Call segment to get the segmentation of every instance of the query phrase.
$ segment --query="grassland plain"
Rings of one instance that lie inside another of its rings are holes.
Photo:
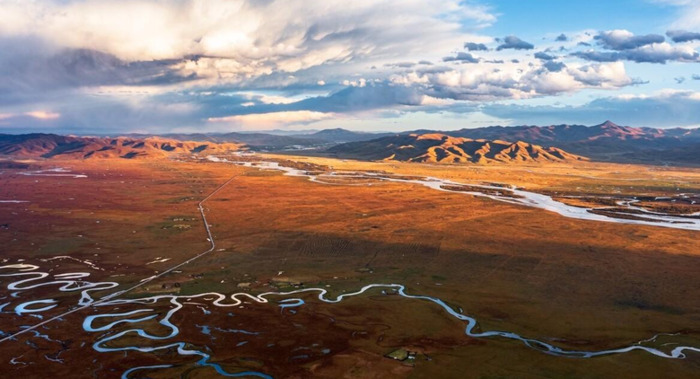
[[[505,330],[579,350],[597,350],[629,345],[659,333],[678,333],[691,344],[700,345],[700,248],[696,231],[568,219],[545,211],[407,184],[374,182],[354,186],[313,183],[306,179],[222,163],[108,160],[35,162],[42,168],[59,165],[88,178],[25,176],[20,168],[4,170],[0,177],[0,199],[24,200],[28,203],[3,203],[2,258],[12,262],[22,259],[58,271],[89,270],[92,279],[116,281],[126,288],[208,248],[196,203],[233,175],[239,175],[204,205],[217,247],[214,252],[127,295],[132,298],[167,293],[194,295],[204,292],[261,292],[323,286],[334,296],[373,283],[402,283],[409,293],[432,295],[478,319],[481,330]],[[464,336],[464,325],[431,303],[382,294],[378,290],[334,304],[323,303],[310,296],[301,296],[306,304],[292,310],[249,303],[228,311],[196,299],[172,317],[181,330],[178,340],[210,349],[214,360],[232,371],[260,370],[276,377],[591,377],[692,377],[700,368],[700,356],[691,353],[684,361],[663,359],[640,352],[589,359],[553,357],[504,339],[475,339]],[[471,183],[506,183],[541,192],[594,195],[620,194],[661,196],[700,191],[700,170],[694,169],[584,163],[573,165],[494,165],[460,166],[356,162],[322,158],[267,156],[330,166],[344,170],[369,170],[438,177]],[[0,345],[2,357],[35,364],[3,364],[5,370],[39,378],[47,372],[76,376],[76,369],[48,358],[85,362],[84,376],[118,376],[130,367],[169,363],[177,366],[148,373],[151,377],[210,377],[216,373],[170,351],[156,353],[99,353],[90,348],[97,336],[81,330],[82,319],[96,310],[86,310],[85,314],[73,314],[41,331],[49,340],[33,334]],[[74,295],[62,295],[48,287],[35,290],[35,297],[58,297],[60,305],[43,315],[59,314],[77,301]],[[11,331],[39,320],[3,312],[0,330]],[[414,363],[398,362],[383,356],[400,347],[420,353]],[[171,309],[172,304],[153,304],[160,315]],[[138,342],[138,336],[115,342],[126,345]],[[41,261],[65,255],[83,262],[67,259]],[[153,321],[151,328],[156,332],[163,326]],[[86,267],[85,259],[103,270]]]

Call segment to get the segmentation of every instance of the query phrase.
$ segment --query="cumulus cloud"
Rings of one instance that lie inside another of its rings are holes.
[[[563,33],[556,37],[555,41],[559,42],[563,42],[568,41],[568,37],[567,35]]]
[[[220,70],[235,78],[268,73],[274,70],[291,72],[330,62],[345,62],[355,59],[393,57],[425,51],[430,52],[442,47],[446,51],[458,45],[462,35],[460,28],[471,20],[476,27],[496,20],[483,6],[456,0],[437,0],[428,2],[424,0],[385,0],[354,2],[335,0],[324,1],[323,6],[309,6],[308,2],[297,0],[254,1],[250,0],[210,1],[185,0],[174,2],[99,0],[89,2],[70,0],[48,0],[41,2],[4,2],[0,4],[0,13],[4,15],[0,31],[2,36],[21,36],[29,34],[66,48],[99,50],[126,61],[178,59],[190,56],[201,56],[200,66],[213,74],[217,65],[221,65]],[[405,30],[420,30],[420,33],[406,33]]]
[[[496,68],[488,67],[472,67],[436,73],[397,75],[392,78],[392,82],[403,85],[416,87],[420,92],[435,98],[472,101],[491,101],[503,99],[524,99],[577,91],[587,88],[600,88],[613,89],[635,84],[637,82],[628,76],[622,62],[567,66],[563,63],[550,62],[543,66],[534,65],[524,72],[521,66],[516,64],[500,65]]]
[[[444,57],[443,60],[445,62],[456,62],[473,63],[477,63],[481,60],[480,59],[473,56],[472,54],[463,52],[459,52],[456,56],[448,57]]]
[[[625,60],[641,63],[655,63],[664,64],[669,61],[692,62],[696,62],[700,61],[700,54],[689,46],[674,46],[666,42],[661,43],[654,43],[633,49],[620,51],[603,51],[591,50],[575,52],[570,55],[581,58],[586,60],[598,62],[613,62]]]
[[[497,47],[498,51],[506,49],[525,50],[529,50],[534,49],[534,45],[524,41],[517,37],[512,35],[504,38],[502,44]]]
[[[700,40],[700,33],[696,32],[692,32],[684,30],[671,30],[666,33],[668,37],[672,39],[673,42],[680,43],[693,41]]]
[[[468,42],[464,44],[464,48],[468,50],[469,51],[486,51],[489,49],[488,48],[485,44],[481,43]]]
[[[535,59],[536,58],[545,61],[550,61],[556,59],[556,57],[548,54],[544,52],[538,52],[534,54]]]
[[[598,62],[615,62],[624,59],[624,56],[617,52],[602,52],[594,50],[589,50],[581,52],[575,52],[570,55],[586,60]]]
[[[561,62],[548,61],[543,64],[544,69],[545,68],[551,72],[557,72],[561,71],[566,68],[565,64]]]
[[[665,41],[665,36],[655,34],[641,35],[636,35],[626,30],[612,30],[600,32],[594,39],[598,41],[599,44],[605,48],[617,51],[635,49],[644,46],[654,44],[659,44]]]
[[[465,39],[480,43],[492,38],[465,33],[466,28],[473,32],[496,21],[489,9],[470,0],[382,0],[353,2],[330,0],[311,6],[304,0],[246,0],[216,1],[184,0],[180,1],[120,0],[48,0],[42,1],[0,1],[0,14],[4,15],[0,28],[0,113],[13,114],[35,103],[54,104],[65,116],[59,121],[79,126],[89,124],[122,127],[126,123],[194,125],[210,117],[220,117],[224,101],[233,102],[232,96],[181,96],[181,100],[191,102],[189,111],[176,120],[158,111],[158,106],[176,106],[172,98],[184,88],[207,89],[213,93],[276,90],[307,93],[309,98],[321,93],[337,92],[355,80],[358,73],[367,73],[368,67],[379,67],[371,80],[383,80],[397,70],[409,70],[417,60],[425,67],[463,44]],[[261,111],[255,99],[245,99],[226,106]],[[103,115],[125,114],[112,120],[94,114],[100,108]],[[81,111],[87,112],[83,120],[75,120]],[[151,106],[151,112],[144,111],[143,104]],[[141,94],[147,86],[149,94]],[[79,104],[93,104],[91,108]]]

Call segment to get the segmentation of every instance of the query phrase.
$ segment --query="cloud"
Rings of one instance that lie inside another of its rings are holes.
[[[613,62],[625,60],[641,63],[655,63],[664,64],[669,61],[692,62],[696,62],[700,61],[700,54],[691,47],[687,46],[674,46],[665,42],[663,43],[655,43],[631,50],[615,51],[614,52],[590,50],[572,53],[571,55],[586,60],[598,62]]]
[[[410,68],[415,66],[416,64],[417,63],[409,62],[400,62],[396,63],[389,63],[385,64],[385,67],[404,68]]]
[[[512,35],[504,38],[502,44],[497,47],[497,50],[500,51],[506,49],[525,50],[529,50],[534,49],[534,45],[524,41],[517,37]]]
[[[360,87],[349,87],[328,95],[309,98],[289,105],[287,109],[295,109],[317,110],[323,112],[348,113],[390,108],[400,106],[417,106],[421,104],[423,99],[424,93],[416,86],[407,83],[405,84],[382,82],[384,83],[373,83]]]
[[[679,13],[678,11],[679,18],[673,22],[672,27],[676,29],[700,29],[700,2],[693,0],[654,0],[657,2],[665,3],[679,7]]]
[[[591,125],[599,122],[603,119],[610,119],[624,125],[668,127],[695,126],[700,125],[700,112],[696,112],[700,104],[700,92],[688,91],[666,91],[646,96],[633,95],[604,97],[579,106],[542,106],[491,104],[480,108],[483,113],[496,117],[517,120],[519,122],[544,125],[549,124],[560,124],[564,119],[568,123],[574,123]]]
[[[534,54],[535,59],[536,58],[545,61],[550,61],[556,59],[556,57],[548,54],[544,52],[538,52]]]
[[[468,50],[469,51],[488,51],[488,47],[485,44],[481,43],[468,42],[464,44],[464,48]]]
[[[42,49],[42,44],[34,40],[18,39],[6,39],[0,41],[0,100],[7,104],[25,98],[34,99],[45,96],[47,91],[75,88],[114,85],[144,86],[176,84],[197,79],[196,74],[182,69],[183,60],[160,60],[125,62],[110,54],[86,49]]]
[[[289,92],[313,90],[326,83],[324,93],[340,89],[342,81],[367,72],[369,67],[399,62],[373,73],[374,79],[384,80],[396,70],[410,69],[411,62],[439,61],[446,53],[462,45],[465,39],[478,43],[492,39],[464,32],[477,30],[495,21],[495,17],[488,8],[468,0],[383,0],[352,2],[328,0],[313,8],[304,0],[165,1],[122,0],[48,0],[43,2],[0,1],[0,14],[4,15],[0,28],[0,112],[6,113],[22,104],[45,103],[65,104],[67,98],[80,103],[99,89],[101,96],[111,96],[114,103],[123,101],[124,108],[132,108],[132,102],[144,99],[128,98],[127,93],[139,92],[144,87],[157,94],[187,88],[226,88],[230,91],[281,89]],[[123,87],[118,94],[106,87]]]
[[[0,121],[5,120],[15,120],[29,117],[36,120],[55,120],[61,117],[60,113],[43,110],[34,110],[21,113],[0,113]]]
[[[696,74],[692,75],[692,80],[700,80],[700,75]]]
[[[354,2],[327,0],[320,6],[311,6],[304,0],[265,0],[209,1],[185,0],[172,2],[140,0],[96,0],[88,2],[73,0],[48,0],[40,2],[0,2],[0,14],[4,15],[0,35],[10,37],[31,35],[60,47],[101,51],[125,61],[139,61],[177,59],[193,56],[201,57],[201,76],[207,71],[213,76],[217,63],[232,79],[268,73],[274,70],[292,72],[327,63],[366,59],[378,59],[453,48],[464,38],[463,27],[480,28],[496,20],[485,7],[471,1],[449,0],[383,0]],[[420,33],[406,33],[406,29],[420,31]]]
[[[493,101],[507,99],[525,99],[578,91],[588,88],[598,88],[613,89],[636,84],[636,81],[628,77],[622,62],[569,66],[555,62],[548,62],[544,65],[535,65],[524,71],[519,64],[502,64],[495,68],[486,65],[472,66],[441,72],[419,74],[417,73],[392,76],[392,83],[410,86],[420,93],[436,98],[470,101]]]
[[[444,57],[443,60],[445,62],[456,62],[473,63],[477,63],[481,60],[480,59],[473,56],[472,54],[463,52],[459,52],[456,56],[452,57]]]
[[[700,40],[700,33],[696,32],[692,32],[684,30],[671,30],[666,33],[667,36],[672,39],[672,41],[677,43],[688,42],[696,40]]]
[[[617,52],[603,52],[592,50],[580,52],[575,52],[570,55],[580,58],[585,60],[597,62],[616,62],[624,59],[624,56]]]
[[[545,67],[548,71],[553,72],[559,72],[566,68],[565,64],[561,62],[548,61],[544,63],[543,67]]]
[[[60,113],[53,112],[47,111],[40,110],[36,111],[30,111],[25,113],[25,115],[31,117],[42,120],[51,120],[56,119],[60,117]]]
[[[618,51],[634,49],[644,46],[654,44],[659,44],[665,41],[665,36],[655,34],[641,35],[637,36],[626,30],[612,30],[600,32],[594,39],[598,41],[599,44],[605,48]]]
[[[326,113],[309,111],[285,111],[281,112],[275,112],[217,117],[209,118],[207,122],[214,123],[224,123],[239,127],[243,129],[269,129],[281,126],[299,124],[305,124],[331,118],[336,116],[330,113]]]
[[[327,0],[312,7],[305,0],[189,0],[167,1],[135,0],[92,0],[0,1],[0,14],[4,15],[0,28],[0,123],[19,125],[26,128],[61,127],[72,132],[97,132],[128,129],[153,130],[248,127],[328,121],[329,117],[385,117],[379,115],[439,109],[478,108],[499,101],[517,101],[589,90],[614,90],[641,83],[628,76],[624,62],[698,62],[697,43],[678,43],[677,39],[689,39],[690,26],[676,26],[667,34],[675,44],[664,42],[664,37],[653,34],[636,36],[625,30],[597,32],[588,30],[543,38],[543,48],[530,52],[535,46],[513,35],[500,39],[485,35],[484,27],[496,22],[496,15],[478,0],[380,0],[351,2]],[[665,73],[666,82],[679,74]],[[580,96],[595,96],[591,91]]]

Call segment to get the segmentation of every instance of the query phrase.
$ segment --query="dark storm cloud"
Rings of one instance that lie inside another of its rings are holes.
[[[657,34],[639,35],[638,36],[624,31],[605,31],[598,34],[594,38],[599,44],[605,48],[618,51],[635,49],[640,47],[657,43],[661,43],[665,41],[665,37]]]
[[[481,60],[480,59],[473,56],[472,54],[463,52],[459,52],[456,56],[452,57],[444,57],[443,60],[445,62],[456,62],[473,63],[477,63]]]
[[[310,110],[324,112],[348,112],[370,110],[395,106],[399,105],[416,106],[421,104],[423,96],[419,88],[381,83],[379,84],[369,85],[362,87],[349,87],[327,96],[321,96],[307,99],[284,106],[283,110]]]
[[[506,49],[525,50],[529,50],[534,49],[534,45],[524,41],[517,37],[512,35],[504,38],[502,44],[497,47],[498,51]]]
[[[47,46],[36,40],[18,39],[1,39],[0,44],[0,100],[6,104],[49,97],[52,91],[75,89],[88,86],[115,85],[124,85],[133,86],[173,84],[196,79],[195,74],[185,75],[174,68],[182,59],[157,60],[128,62],[121,60],[110,54],[88,49],[57,49]]]
[[[696,40],[700,40],[700,33],[696,32],[692,32],[684,30],[670,30],[666,34],[672,41],[677,43],[688,42]]]
[[[469,51],[486,51],[489,49],[488,48],[485,44],[481,43],[476,43],[468,42],[464,44],[464,48],[468,50]]]

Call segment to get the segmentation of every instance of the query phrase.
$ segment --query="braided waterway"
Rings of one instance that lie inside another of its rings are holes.
[[[597,211],[605,211],[606,208],[592,208],[569,205],[556,200],[550,196],[508,186],[500,186],[465,183],[433,177],[426,177],[420,178],[370,172],[355,171],[351,172],[327,172],[319,173],[283,166],[277,162],[263,161],[242,161],[228,160],[211,156],[206,159],[215,162],[224,162],[243,166],[269,170],[278,170],[289,176],[306,177],[313,182],[325,184],[342,185],[335,182],[326,182],[325,180],[341,177],[347,178],[385,181],[421,185],[436,190],[489,198],[493,200],[540,209],[556,213],[567,218],[592,221],[652,226],[696,231],[700,231],[700,218],[698,214],[691,214],[686,216],[665,214],[660,212],[651,212],[632,205],[635,201],[619,202],[617,208],[625,208],[632,213],[627,213],[609,214],[593,213]],[[642,216],[631,212],[643,212]]]

